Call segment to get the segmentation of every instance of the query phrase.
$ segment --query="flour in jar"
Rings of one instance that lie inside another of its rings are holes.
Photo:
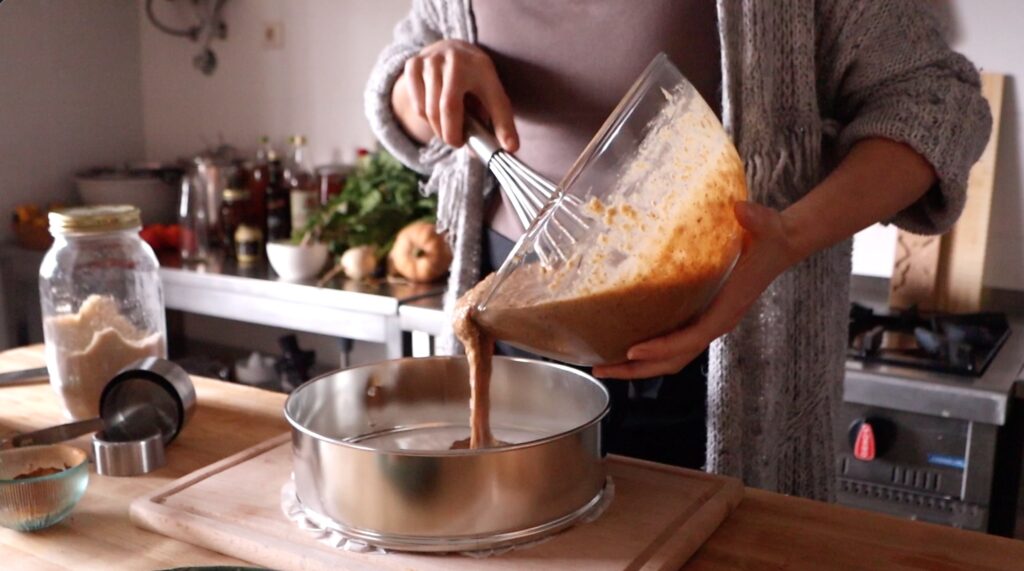
[[[98,416],[100,395],[107,382],[126,365],[146,357],[165,357],[166,348],[162,332],[148,332],[141,330],[122,315],[115,300],[111,296],[91,295],[82,304],[77,313],[54,316],[44,320],[48,342],[46,347],[47,363],[51,376],[51,383],[61,397],[66,415],[75,419],[84,419]]]

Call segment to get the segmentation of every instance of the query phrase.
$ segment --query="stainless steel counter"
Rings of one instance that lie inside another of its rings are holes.
[[[423,297],[400,304],[398,309],[399,321],[399,326],[402,331],[410,333],[410,352],[413,357],[434,355],[433,338],[440,334],[444,323],[443,302],[443,291],[441,294]]]
[[[217,256],[202,264],[184,266],[179,260],[168,257],[161,259],[161,278],[164,286],[165,304],[168,309],[299,331],[385,344],[388,358],[399,357],[411,351],[405,333],[416,333],[412,344],[427,342],[440,328],[440,297],[445,289],[443,285],[424,285],[383,281],[361,282],[338,278],[319,288],[314,281],[290,282],[279,279],[265,261],[250,267],[240,267],[233,261]],[[0,252],[0,292],[9,294],[0,297],[0,318],[13,312],[9,293],[18,285],[17,292],[37,292],[36,280],[43,253],[24,250],[13,246],[2,246]],[[427,315],[429,307],[435,307],[435,321],[407,321],[408,327],[403,328],[400,307],[415,302]],[[18,303],[38,308],[38,300],[19,298]],[[0,335],[0,342],[14,342],[12,331]],[[423,324],[426,330],[415,329]]]
[[[420,332],[435,336],[439,335],[443,326],[443,294],[430,296],[408,301],[400,305],[398,310],[400,325],[403,331]]]
[[[240,266],[232,260],[216,257],[203,264],[183,265],[179,261],[167,259],[161,261],[161,277],[164,284],[166,306],[170,309],[307,332],[385,344],[389,359],[403,356],[403,331],[400,326],[399,309],[402,304],[440,295],[444,286],[402,283],[385,281],[361,282],[338,278],[319,288],[314,281],[292,282],[281,280],[265,262],[248,267]]]

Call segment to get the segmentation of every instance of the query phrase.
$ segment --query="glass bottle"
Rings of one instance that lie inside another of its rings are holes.
[[[51,384],[59,396],[66,416],[80,420],[97,417],[100,395],[107,382],[122,368],[144,357],[165,357],[167,352],[164,302],[157,258],[152,250],[139,236],[141,222],[139,210],[134,205],[82,207],[50,212],[49,227],[54,240],[38,271],[47,366]]]
[[[224,189],[230,186],[238,171],[237,165],[230,161],[222,158],[207,156],[199,156],[194,161],[195,167],[193,173],[198,187],[204,190],[207,203],[206,218],[208,227],[207,232],[207,237],[210,243],[219,244],[221,237],[219,232],[220,226],[219,218],[222,195]]]
[[[289,195],[289,191],[285,183],[280,160],[274,159],[268,164],[268,180],[266,192],[266,213],[267,241],[276,241],[287,240],[291,238],[291,225]]]
[[[260,142],[255,155],[256,164],[266,165],[277,158],[277,154],[270,142],[269,136],[264,135],[260,137]]]
[[[321,205],[325,205],[334,197],[340,194],[344,188],[347,177],[352,172],[352,166],[337,164],[324,166],[317,168],[317,184],[319,191],[319,200]]]
[[[224,191],[221,206],[221,232],[225,246],[225,251],[228,256],[233,256],[236,248],[235,239],[235,233],[241,225],[249,223],[248,208],[250,196],[250,192],[245,189],[229,188]]]
[[[306,138],[301,135],[294,135],[289,139],[290,149],[288,157],[285,163],[284,178],[289,190],[289,196],[291,227],[293,232],[302,230],[319,205],[319,195],[314,175],[308,161],[308,152],[306,146]]]
[[[180,251],[183,262],[200,262],[206,260],[209,254],[209,221],[208,202],[204,185],[197,175],[183,177],[181,185],[181,192],[179,204],[179,223],[181,230]]]
[[[267,210],[266,203],[268,191],[270,170],[270,163],[278,158],[270,142],[269,137],[262,136],[253,161],[246,169],[248,173],[246,185],[250,193],[249,214],[250,222],[257,225],[265,235],[266,231]]]

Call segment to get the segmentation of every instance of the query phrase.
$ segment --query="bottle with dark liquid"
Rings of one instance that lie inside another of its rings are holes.
[[[283,176],[281,161],[275,158],[268,164],[268,184],[266,194],[266,209],[267,241],[282,241],[291,239],[291,218],[289,200],[289,188]]]
[[[276,152],[270,144],[269,136],[262,136],[255,157],[247,171],[247,177],[246,186],[250,193],[248,218],[250,223],[255,224],[266,236],[266,223],[267,217],[266,202],[268,185],[270,161],[276,158]]]
[[[230,257],[234,255],[236,250],[235,237],[237,231],[240,226],[248,224],[251,219],[248,215],[250,204],[251,194],[247,189],[233,188],[224,189],[222,198],[220,219],[221,229],[221,239],[225,247],[225,253]]]

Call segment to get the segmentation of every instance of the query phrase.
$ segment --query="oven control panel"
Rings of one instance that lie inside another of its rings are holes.
[[[967,463],[969,422],[850,403],[843,403],[836,432],[840,477],[846,479],[951,498],[961,498],[964,473]]]

